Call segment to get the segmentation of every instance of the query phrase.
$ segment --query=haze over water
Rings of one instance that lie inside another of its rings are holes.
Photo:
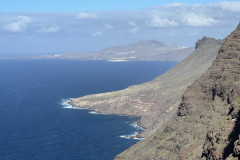
[[[138,62],[116,63],[97,61],[40,60],[17,60],[15,61],[0,61],[0,123],[0,159],[7,160],[25,159],[53,160],[58,159],[71,160],[75,160],[79,159],[84,160],[107,160],[113,159],[115,155],[121,152],[137,142],[139,140],[121,138],[122,135],[129,135],[140,130],[131,126],[137,118],[112,115],[90,114],[90,110],[74,109],[67,109],[62,105],[63,99],[72,98],[97,93],[122,89],[134,84],[139,84],[151,80],[176,64],[175,62]]]

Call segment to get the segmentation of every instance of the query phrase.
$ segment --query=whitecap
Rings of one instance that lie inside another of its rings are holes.
[[[129,125],[131,126],[137,129],[137,130],[141,130],[141,131],[146,129],[142,128],[139,124],[138,126],[138,122],[134,121],[134,122]]]
[[[101,114],[94,111],[90,111],[87,113],[94,114]]]
[[[146,138],[139,138],[135,137],[132,139],[140,140],[144,140]]]
[[[75,107],[68,103],[70,102],[75,99],[73,98],[69,98],[67,99],[62,99],[60,104],[62,105],[62,108],[69,109],[82,109],[78,107]]]
[[[120,138],[129,139],[142,140],[146,139],[144,138],[138,138],[137,135],[139,132],[135,132],[129,135],[120,135]]]
[[[145,129],[140,126],[139,126],[137,121],[133,121],[135,122],[128,124],[133,127],[138,131],[136,132],[135,132],[129,135],[120,135],[121,138],[130,139],[140,140],[144,140],[146,138],[138,138],[137,136],[139,132],[145,130]],[[128,123],[130,122],[125,122]]]
[[[135,132],[129,135],[123,135],[119,136],[122,138],[129,139],[134,139],[138,133],[139,132]]]
[[[97,112],[92,110],[92,111],[87,112],[91,114],[102,115],[107,115],[109,114],[101,113]]]
[[[121,138],[130,139],[130,136],[128,135],[122,135],[120,136]]]

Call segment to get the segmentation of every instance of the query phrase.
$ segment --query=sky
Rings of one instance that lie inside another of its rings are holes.
[[[175,3],[195,4],[199,3],[204,4],[215,2],[219,2],[221,0],[200,0],[202,1],[196,0],[0,0],[0,5],[1,3],[0,10],[3,12],[76,12],[83,11],[92,12],[101,11],[128,11],[141,9],[145,8],[152,7],[164,4]]]
[[[204,36],[212,37],[218,39],[223,38],[230,34],[236,27],[240,19],[240,1],[202,0],[203,1],[189,0],[121,0],[117,1],[109,0],[51,0],[0,0],[0,56],[48,54],[56,54],[68,52],[85,52],[94,51],[113,46],[123,45],[143,40],[156,40],[167,43],[176,43],[180,45],[190,47],[194,46],[196,41]]]

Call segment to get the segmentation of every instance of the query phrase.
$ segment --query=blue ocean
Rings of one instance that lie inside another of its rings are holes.
[[[66,106],[66,101],[70,98],[74,98],[86,95],[111,91],[122,89],[134,84],[139,84],[151,80],[174,66],[177,62],[116,62],[94,61],[54,60],[5,60],[0,62],[0,159],[3,160],[112,160],[116,155],[138,142],[140,140],[124,138],[122,135],[130,135],[141,130],[140,128],[135,125],[137,118],[131,117],[112,115],[96,114],[88,110],[80,109],[73,109]]]

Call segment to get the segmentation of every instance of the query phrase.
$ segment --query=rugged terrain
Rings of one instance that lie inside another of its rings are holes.
[[[240,23],[236,30],[229,35],[225,40],[224,45],[219,50],[218,55],[209,69],[187,89],[183,96],[176,115],[175,115],[160,129],[145,140],[138,143],[116,157],[116,160],[148,160],[187,159],[206,159],[210,160],[233,159],[240,159],[240,141],[239,137],[240,129]]]
[[[114,114],[119,114],[126,115],[137,116],[141,117],[140,122],[140,125],[147,129],[140,135],[145,137],[149,136],[151,133],[155,132],[157,128],[166,122],[177,110],[178,105],[180,104],[181,98],[183,94],[191,83],[198,78],[209,68],[217,54],[219,49],[222,45],[222,41],[213,39],[213,38],[204,37],[196,43],[196,50],[190,55],[185,59],[178,64],[173,68],[164,74],[156,78],[152,81],[140,85],[132,86],[126,89],[118,91],[106,93],[91,95],[83,97],[78,98],[72,101],[71,104],[78,107],[88,108],[93,109],[99,112]]]
[[[29,56],[25,57],[0,57],[0,61],[2,59],[64,59],[85,60],[98,60],[117,61],[115,62],[122,61],[180,61],[186,57],[191,53],[193,52],[194,48],[188,48],[174,44],[167,44],[153,40],[148,40],[146,41],[141,41],[127,45],[111,47],[98,51],[94,52],[78,53],[67,53],[52,55]]]

